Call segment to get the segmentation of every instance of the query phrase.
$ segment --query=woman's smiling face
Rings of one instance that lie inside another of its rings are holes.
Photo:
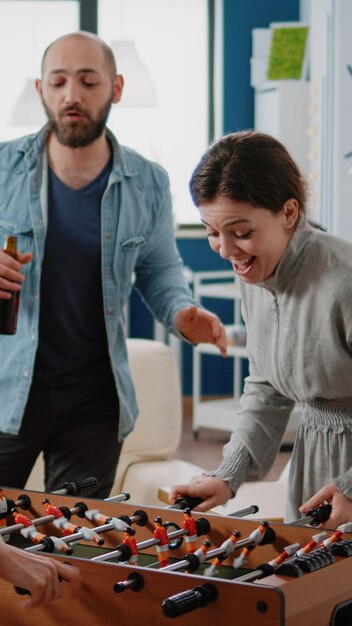
[[[254,284],[263,282],[273,274],[292,236],[298,217],[298,203],[294,198],[285,202],[283,209],[278,213],[274,213],[268,209],[257,207],[245,202],[235,201],[221,195],[214,200],[199,206],[202,221],[206,227],[209,243],[212,249],[225,259],[230,261],[236,274],[245,282]]]

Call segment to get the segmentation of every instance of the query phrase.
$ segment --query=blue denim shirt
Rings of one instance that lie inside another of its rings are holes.
[[[101,221],[102,275],[104,310],[110,357],[120,401],[120,439],[124,438],[131,430],[138,412],[134,390],[128,365],[124,332],[124,306],[130,294],[133,272],[135,277],[134,285],[153,314],[171,333],[178,334],[173,325],[173,318],[180,308],[195,304],[183,275],[182,263],[175,245],[168,175],[161,167],[149,161],[130,149],[120,146],[111,132],[106,131],[113,149],[113,164],[107,187],[102,200]],[[26,278],[21,290],[20,307],[16,336],[0,335],[0,431],[14,434],[18,433],[31,384],[38,337],[41,265],[43,260],[47,209],[47,163],[45,146],[46,132],[45,126],[40,132],[17,140],[0,144],[0,248],[7,234],[16,234],[18,251],[33,253],[33,260],[22,268]]]

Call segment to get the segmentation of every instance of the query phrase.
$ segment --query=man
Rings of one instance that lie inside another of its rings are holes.
[[[181,263],[174,240],[168,178],[163,169],[120,145],[105,125],[111,105],[120,101],[123,89],[123,77],[117,73],[112,50],[94,34],[81,32],[66,35],[53,42],[44,53],[41,79],[35,84],[48,118],[48,125],[38,133],[0,146],[0,245],[6,235],[15,233],[19,252],[15,260],[0,250],[0,298],[7,299],[11,292],[21,289],[20,311],[16,336],[0,336],[0,473],[4,485],[23,487],[40,451],[44,449],[46,489],[51,492],[65,481],[96,475],[101,484],[93,496],[106,498],[112,486],[122,440],[131,430],[137,414],[136,401],[127,361],[123,310],[131,289],[132,273],[136,276],[135,285],[155,316],[169,330],[193,343],[213,342],[226,354],[225,330],[217,317],[195,305],[183,276]]]

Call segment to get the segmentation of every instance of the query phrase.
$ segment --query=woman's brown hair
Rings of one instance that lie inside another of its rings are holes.
[[[220,196],[226,197],[235,201],[248,203],[254,206],[264,208],[276,213],[281,211],[285,202],[292,197],[298,201],[300,215],[306,213],[306,182],[298,167],[287,150],[280,142],[269,135],[253,131],[242,131],[225,136],[209,148],[194,171],[190,183],[190,189],[193,201],[196,206],[211,202]]]

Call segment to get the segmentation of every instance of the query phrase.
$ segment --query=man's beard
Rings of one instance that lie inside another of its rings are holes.
[[[64,110],[60,112],[57,120],[44,101],[43,105],[48,118],[48,122],[49,130],[55,134],[60,144],[74,148],[76,148],[88,146],[101,136],[106,126],[106,122],[111,108],[111,101],[109,100],[98,112],[97,119],[93,120],[88,112],[77,105],[73,106],[67,106]],[[62,118],[66,111],[76,111],[84,116],[79,121],[67,122],[62,123]]]

